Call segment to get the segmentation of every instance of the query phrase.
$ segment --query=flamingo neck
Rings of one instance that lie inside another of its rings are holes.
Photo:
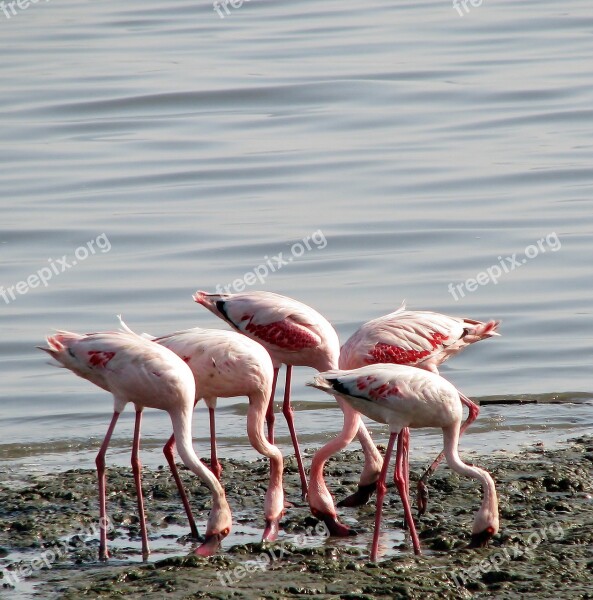
[[[325,483],[324,478],[323,471],[325,464],[329,458],[347,446],[355,436],[361,423],[359,414],[342,399],[336,398],[344,414],[344,424],[342,430],[338,436],[330,441],[317,451],[313,457],[310,470],[309,501],[311,507],[318,510],[334,516],[336,513],[331,495]]]
[[[267,519],[277,519],[282,514],[284,505],[283,482],[283,457],[279,449],[268,441],[265,434],[265,419],[270,389],[264,389],[259,393],[249,397],[249,406],[247,414],[247,431],[250,442],[254,449],[270,460],[270,479],[265,501],[265,515]]]
[[[183,409],[169,413],[172,422],[176,445],[180,457],[185,466],[201,479],[209,489],[213,495],[213,508],[228,509],[224,490],[219,482],[211,471],[203,464],[195,453],[192,442],[191,426],[193,407],[189,405]]]
[[[475,516],[473,529],[475,533],[486,527],[492,526],[498,532],[498,502],[494,481],[487,471],[465,463],[460,458],[458,452],[459,430],[459,422],[451,427],[443,428],[444,449],[447,462],[450,468],[460,474],[480,481],[482,485],[483,495],[482,503],[478,511]]]

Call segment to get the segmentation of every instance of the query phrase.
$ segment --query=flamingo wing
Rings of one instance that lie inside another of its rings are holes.
[[[297,351],[318,346],[323,341],[318,332],[320,316],[313,310],[303,304],[280,295],[269,292],[253,292],[242,294],[208,294],[199,291],[194,297],[195,300],[225,320],[238,331],[266,344],[288,351]]]

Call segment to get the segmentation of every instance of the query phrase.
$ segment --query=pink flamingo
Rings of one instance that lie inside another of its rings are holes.
[[[136,414],[132,458],[132,464],[137,494],[142,540],[142,554],[145,561],[150,554],[148,540],[141,483],[141,465],[139,457],[141,418],[144,407],[161,409],[169,413],[180,456],[185,465],[203,481],[212,493],[213,502],[207,525],[205,541],[195,552],[205,557],[216,552],[221,542],[231,530],[232,516],[223,489],[214,475],[199,459],[193,451],[191,429],[195,391],[194,379],[189,367],[170,350],[134,334],[121,332],[92,333],[83,335],[59,330],[55,335],[47,337],[48,347],[39,347],[71,371],[114,395],[114,410],[112,419],[96,459],[98,478],[101,523],[106,523],[106,488],[105,455],[120,414],[129,401],[135,405]],[[109,556],[106,539],[106,529],[101,527],[99,558],[105,561]]]
[[[209,410],[210,422],[211,468],[219,480],[222,469],[217,457],[215,426],[215,410],[218,397],[227,398],[246,395],[250,400],[247,415],[247,433],[252,446],[261,454],[270,459],[270,480],[265,501],[265,517],[266,523],[262,541],[272,541],[277,538],[280,520],[284,511],[284,499],[282,483],[283,457],[278,448],[267,441],[264,430],[264,422],[272,386],[274,371],[270,355],[260,344],[236,332],[194,328],[155,338],[154,341],[171,350],[186,362],[194,375],[196,384],[195,402],[203,398]],[[175,464],[173,450],[175,443],[174,434],[164,447],[164,452],[173,474],[189,519],[192,533],[197,534],[191,510]]]
[[[263,345],[271,355],[274,368],[273,382],[267,414],[268,436],[270,443],[274,443],[274,420],[273,401],[279,369],[282,364],[286,364],[286,382],[284,395],[283,410],[289,429],[294,448],[304,497],[307,492],[307,482],[294,423],[293,410],[290,404],[290,391],[292,370],[292,366],[308,366],[320,371],[337,367],[339,352],[339,341],[336,333],[330,323],[315,310],[295,300],[270,292],[252,292],[237,294],[209,294],[199,290],[194,296],[194,300],[231,325],[234,329]]]
[[[396,440],[397,446],[394,479],[403,505],[406,523],[411,536],[415,553],[421,554],[420,544],[410,507],[408,478],[409,428],[442,427],[445,453],[448,464],[452,470],[481,482],[483,490],[483,501],[474,519],[470,547],[483,547],[499,529],[498,504],[494,482],[486,471],[462,462],[457,452],[463,412],[460,393],[452,385],[439,375],[412,367],[392,364],[375,364],[352,370],[340,370],[320,373],[310,385],[335,396],[339,403],[348,405],[351,410],[345,410],[346,434],[352,441],[359,427],[361,413],[378,422],[389,425],[390,437],[378,483],[375,525],[371,554],[372,562],[377,559],[383,500],[386,492],[385,477]]]
[[[496,330],[500,322],[492,320],[485,323],[469,319],[453,317],[434,312],[406,310],[403,304],[398,310],[365,323],[342,345],[339,361],[339,368],[345,370],[356,369],[370,364],[387,363],[415,366],[438,374],[438,366],[471,344],[490,337],[499,335]],[[374,490],[383,464],[379,454],[369,453],[365,461],[365,480],[372,483],[359,486],[357,492],[340,502],[337,506],[356,506],[367,503]],[[428,493],[426,481],[445,457],[442,451],[418,481],[417,500],[419,515],[423,515],[427,507]],[[460,435],[474,422],[479,413],[479,406],[461,395],[461,400],[469,409],[468,418],[461,428]],[[316,470],[322,460],[321,469],[329,456],[323,447],[313,460]],[[340,447],[339,442],[330,447]]]

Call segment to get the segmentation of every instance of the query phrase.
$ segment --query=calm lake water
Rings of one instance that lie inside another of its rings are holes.
[[[221,19],[208,1],[101,0],[50,0],[0,17],[2,114],[0,144],[1,221],[0,472],[3,478],[76,466],[90,468],[112,412],[111,396],[67,372],[48,366],[46,356],[34,348],[55,328],[84,332],[113,329],[119,312],[134,329],[159,335],[189,326],[226,327],[190,299],[196,288],[211,290],[276,265],[280,252],[286,263],[248,289],[266,289],[298,298],[328,316],[344,341],[360,323],[395,309],[405,299],[409,307],[483,319],[502,319],[502,337],[481,343],[447,364],[441,372],[471,397],[556,394],[575,403],[487,406],[462,443],[464,451],[514,450],[540,440],[549,445],[593,428],[593,255],[593,7],[590,0],[536,1],[487,0],[460,16],[451,1],[250,0]],[[333,401],[304,385],[313,371],[297,368],[293,392],[303,446],[314,448],[339,429],[341,417]],[[244,436],[244,400],[221,400],[218,415],[222,456],[255,457]],[[143,462],[152,466],[164,463],[160,448],[171,431],[166,415],[146,411]],[[115,435],[110,461],[128,463],[133,411],[129,408]],[[440,446],[439,432],[415,432],[413,437],[416,458]],[[199,408],[195,426],[197,451],[207,455],[207,412]],[[279,418],[281,449],[292,452],[286,428]],[[385,440],[385,429],[374,425],[377,439]]]

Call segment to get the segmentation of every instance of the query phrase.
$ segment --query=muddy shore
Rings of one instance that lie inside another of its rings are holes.
[[[219,554],[206,560],[191,555],[195,545],[187,536],[189,529],[171,477],[166,469],[144,469],[143,477],[152,556],[148,563],[141,563],[139,530],[131,469],[111,468],[108,472],[108,510],[114,528],[109,534],[112,558],[107,564],[97,561],[98,543],[96,533],[98,517],[95,471],[77,469],[54,475],[31,477],[22,482],[0,483],[0,596],[8,598],[97,598],[156,598],[274,599],[289,598],[329,599],[416,598],[593,598],[593,435],[572,440],[559,450],[548,451],[538,445],[516,456],[501,453],[494,457],[471,456],[466,459],[489,470],[497,483],[502,527],[487,549],[466,550],[473,515],[481,500],[480,486],[442,467],[430,481],[429,510],[418,524],[424,555],[416,558],[402,526],[402,508],[395,489],[390,489],[385,502],[382,555],[377,564],[369,562],[368,553],[374,515],[374,501],[365,507],[341,510],[342,519],[356,526],[361,534],[348,540],[330,539],[300,498],[297,474],[293,458],[287,458],[285,482],[287,497],[293,504],[282,521],[284,536],[275,544],[265,546],[255,541],[263,526],[261,511],[267,480],[267,463],[223,460],[223,480],[234,515],[234,530]],[[354,489],[362,462],[361,452],[347,452],[329,462],[326,470],[329,488],[339,499]],[[181,471],[202,533],[210,504],[208,490],[184,470]],[[411,481],[416,480],[424,465],[411,459]]]

